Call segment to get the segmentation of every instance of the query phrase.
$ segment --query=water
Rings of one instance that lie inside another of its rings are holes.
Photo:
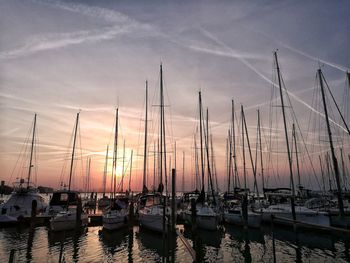
[[[47,227],[37,227],[32,231],[28,228],[0,228],[0,262],[8,262],[10,250],[15,248],[15,262],[59,262],[60,258],[62,262],[162,262],[162,256],[166,256],[162,236],[135,226],[133,228],[115,232],[102,231],[102,227],[98,226],[79,231],[71,231],[59,233],[51,233]],[[226,225],[218,232],[198,230],[197,257],[203,261],[210,262],[273,262],[272,236],[269,227],[264,227],[260,230],[250,230],[246,233],[242,228]],[[281,228],[275,228],[276,262],[350,262],[350,240],[341,239],[330,236],[311,233],[297,233]],[[175,241],[175,262],[192,262],[191,257],[178,237]],[[191,234],[185,227],[184,235],[192,245]]]
[[[162,258],[168,256],[166,244],[162,239],[162,235],[145,230],[135,226],[131,228],[113,232],[103,231],[101,226],[89,227],[83,230],[58,233],[52,233],[45,225],[31,230],[23,227],[7,228],[0,228],[0,262],[8,262],[11,249],[15,249],[15,262],[64,262],[162,262]],[[270,227],[265,225],[260,229],[250,229],[246,232],[242,228],[229,225],[224,225],[220,230],[214,231],[197,230],[196,249],[197,257],[200,261],[211,262],[274,262],[272,233]],[[339,238],[331,235],[302,231],[296,233],[285,228],[274,227],[275,252],[276,262],[350,262],[350,238]],[[174,262],[192,262],[192,258],[179,238],[169,241],[175,243],[174,256]],[[185,237],[192,246],[194,238],[189,229],[179,225],[180,229]],[[48,201],[50,196],[43,195]]]

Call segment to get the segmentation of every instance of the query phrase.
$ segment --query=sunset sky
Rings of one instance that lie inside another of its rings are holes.
[[[132,186],[137,191],[141,188],[145,101],[145,80],[149,83],[150,130],[149,151],[152,155],[158,118],[159,64],[163,64],[164,74],[168,153],[174,167],[174,143],[177,143],[177,167],[180,186],[182,174],[182,153],[185,152],[186,191],[192,188],[194,170],[193,139],[198,117],[198,91],[202,90],[203,106],[208,107],[219,185],[224,191],[226,182],[226,139],[231,117],[231,99],[234,99],[239,124],[240,104],[244,106],[254,153],[256,136],[257,112],[259,107],[266,137],[270,110],[280,110],[280,101],[274,100],[274,107],[270,107],[272,90],[276,93],[273,53],[277,49],[284,82],[303,135],[315,162],[315,169],[319,172],[318,153],[324,156],[327,145],[322,107],[315,93],[317,87],[316,72],[320,65],[338,104],[349,124],[349,112],[346,73],[350,68],[350,1],[339,1],[111,1],[1,0],[0,5],[0,146],[0,179],[9,184],[21,174],[14,170],[33,121],[34,113],[38,113],[37,126],[37,156],[35,166],[37,173],[37,184],[58,188],[62,175],[67,179],[72,135],[76,114],[80,110],[80,135],[74,186],[82,189],[82,180],[86,173],[86,159],[91,156],[91,180],[93,189],[101,189],[107,143],[112,149],[116,107],[118,107],[120,120],[119,157],[123,155],[122,145],[125,138],[126,150],[126,167],[133,149]],[[333,125],[337,145],[343,142],[345,167],[350,172],[349,136],[345,137],[344,127],[333,106],[332,120],[339,125]],[[282,160],[278,166],[280,178],[273,178],[271,169],[264,171],[271,176],[270,185],[288,186],[288,173]],[[277,163],[277,155],[286,156],[283,133],[275,133],[280,149],[272,159]],[[308,161],[304,160],[301,170],[303,174],[309,173]],[[305,179],[304,184],[310,187],[315,186],[314,179]],[[277,130],[283,129],[281,118],[277,117]],[[153,168],[153,156],[149,157],[149,170]],[[251,182],[250,160],[247,160],[248,174]],[[306,151],[301,145],[300,150],[302,156]],[[117,166],[123,166],[120,158]],[[264,152],[269,148],[264,144]]]

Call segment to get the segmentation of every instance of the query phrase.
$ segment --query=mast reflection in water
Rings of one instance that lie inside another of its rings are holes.
[[[32,230],[28,228],[0,228],[0,262],[8,262],[11,249],[15,250],[15,262],[160,262],[164,259],[174,257],[174,262],[192,262],[190,255],[178,237],[164,243],[161,235],[157,235],[152,232],[135,227],[112,232],[104,231],[99,225],[80,231],[70,231],[54,233],[48,231],[47,227],[38,227]],[[216,231],[206,231],[198,230],[195,236],[191,233],[190,229],[185,228],[183,234],[192,246],[195,237],[196,237],[197,259],[208,262],[273,262],[272,235],[271,230],[267,225],[260,229],[252,229],[244,230],[243,228],[226,225],[223,229]],[[298,233],[282,228],[275,228],[274,237],[276,252],[276,261],[291,262],[350,262],[350,240],[342,239],[323,234],[298,232]],[[172,242],[175,246],[173,253],[167,251]]]

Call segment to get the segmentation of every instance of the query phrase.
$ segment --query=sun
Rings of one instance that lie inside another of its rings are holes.
[[[107,176],[108,175],[110,177],[115,174],[117,178],[121,178],[123,173],[123,167],[121,165],[117,165],[115,169],[115,172],[113,172],[113,165],[111,162],[108,166]]]
[[[117,173],[115,173],[117,177],[118,178],[122,177],[123,173],[123,169],[122,166],[118,166],[117,165],[116,170],[115,172]]]

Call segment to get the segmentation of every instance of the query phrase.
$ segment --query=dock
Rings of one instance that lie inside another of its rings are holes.
[[[340,236],[350,237],[350,229],[341,228],[329,226],[323,226],[321,225],[308,223],[296,220],[280,217],[272,217],[273,223],[275,224],[287,226],[292,226],[297,228],[298,229],[303,229],[320,232],[337,235]]]

